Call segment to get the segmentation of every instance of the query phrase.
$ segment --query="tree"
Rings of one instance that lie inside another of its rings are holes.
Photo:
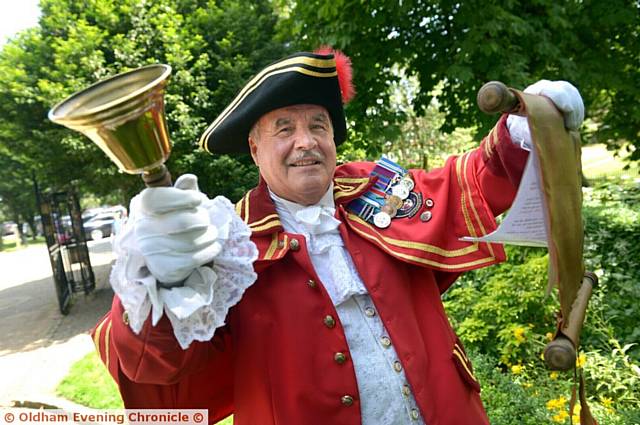
[[[380,131],[391,125],[398,125],[407,117],[394,111],[389,103],[389,87],[398,79],[391,72],[394,66],[404,68],[418,79],[421,89],[414,99],[414,108],[422,114],[431,100],[429,94],[439,83],[443,86],[438,102],[446,117],[441,129],[448,131],[461,127],[477,126],[479,135],[485,134],[496,118],[484,116],[475,105],[476,93],[484,82],[500,79],[512,87],[523,87],[541,78],[569,80],[580,89],[585,99],[588,113],[599,125],[592,139],[608,141],[614,147],[625,141],[640,147],[640,67],[640,3],[629,0],[556,2],[549,0],[530,2],[467,1],[381,0],[362,2],[353,0],[289,2],[285,0],[281,7],[291,12],[280,28],[300,48],[311,48],[326,43],[342,49],[352,57],[358,94],[348,110],[358,144],[359,140],[375,140]],[[640,148],[631,155],[634,160],[640,159]]]
[[[169,63],[174,69],[165,99],[168,123],[173,144],[173,152],[168,164],[174,176],[190,171],[199,175],[202,189],[212,194],[223,194],[237,200],[245,188],[257,182],[257,173],[248,158],[213,157],[197,150],[197,140],[207,125],[223,108],[247,78],[267,63],[284,53],[284,45],[273,41],[276,19],[269,1],[229,0],[217,1],[195,0],[83,0],[41,0],[42,15],[39,27],[20,34],[0,51],[0,147],[33,171],[45,186],[60,188],[73,182],[84,192],[117,199],[123,203],[142,188],[141,180],[118,172],[99,149],[82,136],[48,121],[46,115],[54,103],[104,77],[150,63]],[[5,179],[7,171],[0,169],[0,179]]]

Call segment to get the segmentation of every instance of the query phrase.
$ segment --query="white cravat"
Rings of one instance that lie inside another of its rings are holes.
[[[333,197],[333,185],[331,185],[325,194],[317,204],[309,206],[305,206],[283,199],[270,191],[270,195],[274,202],[285,231],[304,235],[312,264],[325,287],[333,303],[337,306],[353,295],[366,294],[367,290],[362,282],[350,256],[347,252],[338,229],[340,221],[334,217],[335,213],[335,205]]]

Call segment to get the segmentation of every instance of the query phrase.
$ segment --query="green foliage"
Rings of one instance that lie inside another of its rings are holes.
[[[81,3],[70,0],[41,0],[42,15],[39,27],[22,33],[0,50],[0,152],[7,153],[12,162],[8,167],[0,167],[0,179],[14,191],[30,192],[21,181],[35,174],[42,187],[62,188],[73,182],[84,192],[103,197],[115,197],[124,204],[143,187],[140,179],[117,172],[116,168],[96,146],[81,135],[50,123],[45,116],[54,103],[102,78],[146,64],[160,62],[170,64],[174,71],[165,97],[168,123],[173,144],[173,151],[168,165],[175,177],[188,171],[199,175],[202,189],[212,195],[222,194],[234,199],[257,182],[257,174],[250,158],[214,157],[198,152],[197,141],[209,122],[218,115],[247,79],[263,66],[284,54],[285,46],[274,40],[276,17],[268,0],[227,0],[216,2],[204,0],[160,0],[151,2],[139,0],[89,0]],[[17,203],[0,189],[0,196],[13,205]]]
[[[545,299],[544,293],[546,287],[547,257],[544,250],[507,247],[509,256],[521,258],[484,270],[468,274],[461,279],[459,284],[445,294],[445,306],[461,338],[483,353],[499,358],[503,364],[510,366],[521,359],[539,357],[545,333],[552,331],[557,301],[550,297]]]
[[[442,127],[447,132],[456,128],[477,126],[479,135],[485,134],[495,119],[482,115],[475,105],[476,93],[482,84],[491,80],[501,80],[514,87],[524,87],[541,78],[570,80],[582,91],[589,113],[599,125],[592,137],[616,146],[626,140],[640,147],[640,93],[637,89],[640,84],[640,4],[630,0],[557,2],[550,0],[527,2],[425,0],[391,1],[313,1],[284,2],[288,15],[280,29],[300,48],[314,48],[324,42],[346,51],[352,57],[358,94],[347,111],[353,123],[354,137],[349,140],[359,146],[364,141],[376,143],[381,134],[405,121],[406,117],[394,109],[389,101],[391,87],[400,80],[392,71],[396,66],[415,76],[421,87],[414,100],[414,108],[422,114],[430,103],[432,90],[441,83],[440,108],[446,115]],[[640,148],[631,153],[634,160],[640,159]]]
[[[444,297],[446,307],[454,326],[469,350],[476,353],[475,369],[483,386],[483,396],[492,424],[513,423],[513,417],[518,418],[518,423],[568,423],[568,399],[571,392],[572,375],[549,373],[540,356],[554,329],[554,313],[559,307],[555,293],[550,297],[544,297],[547,280],[547,258],[545,250],[520,247],[506,247],[510,262],[466,274]],[[637,260],[640,256],[637,238],[640,233],[640,187],[631,182],[622,180],[597,181],[595,187],[584,189],[585,251],[585,268],[599,274],[599,285],[592,296],[581,338],[581,351],[578,364],[584,371],[591,410],[602,424],[640,424],[640,371],[638,350],[639,296],[640,266]]]
[[[530,391],[512,379],[511,375],[505,374],[503,370],[495,366],[495,359],[488,355],[475,352],[470,353],[476,375],[482,386],[481,396],[492,425],[511,425],[515,423],[526,425],[537,425],[549,422],[549,415],[543,404],[547,401],[543,395],[533,396]]]
[[[595,292],[591,302],[590,313],[598,325],[599,335],[587,328],[587,338],[598,338],[605,342],[616,336],[623,345],[640,342],[640,309],[637,302],[640,298],[640,269],[638,261],[640,257],[640,246],[637,239],[640,234],[640,187],[620,180],[612,180],[599,183],[585,191],[585,258],[586,268],[598,273],[600,286]],[[640,347],[634,345],[629,352],[636,362],[640,361]]]
[[[57,394],[74,402],[82,405],[98,409],[123,409],[123,404],[115,382],[109,374],[95,351],[93,351],[74,364],[73,364],[69,372],[58,386],[56,390]]]

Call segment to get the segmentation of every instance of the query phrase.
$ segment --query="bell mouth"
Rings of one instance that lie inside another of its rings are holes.
[[[159,90],[163,89],[172,70],[170,66],[165,64],[153,64],[126,72],[100,81],[58,103],[49,111],[48,118],[52,121],[73,128],[92,126],[99,121],[109,121],[110,117],[121,115],[126,110],[137,109],[152,100]]]

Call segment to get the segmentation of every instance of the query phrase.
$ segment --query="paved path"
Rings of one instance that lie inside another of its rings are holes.
[[[0,406],[9,406],[15,401],[21,402],[25,401],[51,403],[55,398],[55,388],[68,371],[72,364],[94,349],[92,341],[87,332],[110,307],[112,292],[108,284],[108,276],[113,258],[109,239],[89,244],[91,261],[96,279],[96,290],[89,295],[75,294],[74,303],[68,315],[64,316],[59,313],[47,250],[44,245],[31,246],[21,250],[7,253],[0,253],[0,351]]]

